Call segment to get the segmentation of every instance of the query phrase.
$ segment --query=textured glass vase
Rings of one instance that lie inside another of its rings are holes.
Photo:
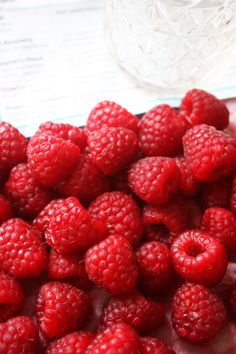
[[[123,68],[140,82],[164,89],[175,90],[180,92],[194,86],[200,87],[203,83],[208,83],[223,74],[235,58],[236,46],[236,0],[230,0],[122,0],[106,0],[106,32],[112,52],[117,61]]]

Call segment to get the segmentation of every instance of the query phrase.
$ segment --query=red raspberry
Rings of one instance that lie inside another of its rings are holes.
[[[143,225],[141,216],[140,211],[137,205],[131,196],[119,191],[114,192],[106,193],[96,198],[91,204],[88,210],[90,214],[94,219],[101,220],[106,226],[109,234],[118,234],[124,237],[132,244],[136,244],[140,239],[142,235],[143,229]]]
[[[70,204],[72,209],[74,207],[73,196],[71,201],[71,198],[63,199],[62,198],[53,200],[39,213],[36,219],[34,219],[32,224],[34,228],[35,228],[42,232],[45,232],[50,222],[51,217],[57,212],[60,207],[65,207],[65,202],[68,208],[69,208]]]
[[[235,316],[236,316],[236,282],[233,287],[230,299],[231,305],[233,311]]]
[[[142,348],[141,343],[138,336],[135,331],[131,327],[124,323],[120,322],[121,323],[116,323],[99,333],[88,347],[85,354],[106,354],[110,353],[123,354],[142,354]]]
[[[132,192],[129,185],[128,179],[128,175],[127,171],[124,171],[119,174],[115,176],[111,177],[110,176],[110,181],[112,189],[112,190],[116,191],[120,191],[125,193],[127,194],[131,194]]]
[[[50,252],[49,258],[48,271],[48,275],[50,279],[60,280],[64,280],[68,281],[71,279],[76,286],[80,288],[88,288],[90,284],[87,274],[85,270],[85,265],[82,256],[76,256],[72,255],[66,256],[62,256],[52,249]]]
[[[0,170],[4,175],[9,173],[10,169],[19,163],[26,161],[27,157],[26,154],[26,150],[28,143],[27,139],[14,127],[10,124],[5,122],[0,122]]]
[[[180,191],[187,197],[195,196],[198,191],[199,187],[199,182],[194,179],[192,172],[184,157],[176,157],[175,160],[180,172],[180,180],[179,187]]]
[[[233,178],[232,185],[232,189],[230,199],[230,203],[232,212],[236,215],[236,173]],[[226,194],[227,196],[230,194]],[[224,207],[228,207],[228,203],[227,206]],[[227,200],[228,202],[228,199]]]
[[[141,120],[139,126],[139,137],[140,147],[145,156],[176,156],[182,152],[182,138],[186,131],[190,126],[190,125],[183,115],[181,115],[173,108],[166,104],[162,104],[153,108],[144,115]]]
[[[106,327],[110,326],[117,322],[124,322],[129,325],[133,327],[137,332],[148,332],[156,329],[164,315],[164,307],[158,303],[147,299],[137,291],[135,291],[130,294],[111,298],[108,304],[103,311],[101,321],[102,325]]]
[[[103,174],[103,173],[97,166],[90,156],[85,155],[81,155],[80,159],[73,173],[64,181],[60,182],[57,188],[60,193],[64,196],[74,196],[78,198],[81,202],[88,203],[94,199],[101,194],[109,190],[109,182],[108,177]]]
[[[169,249],[166,245],[155,241],[145,243],[139,247],[136,253],[138,265],[139,277],[139,282],[143,290],[155,295],[164,292],[170,288],[172,280],[174,275],[172,263]]]
[[[131,162],[133,162],[136,156],[138,148],[138,141],[137,137],[134,132],[128,129],[122,128],[103,128],[88,135],[88,144],[91,155],[98,167],[102,170],[104,174],[109,175],[115,175],[129,166]]]
[[[50,217],[50,221],[45,232],[45,238],[48,244],[59,253],[66,255],[81,252],[103,239],[105,234],[105,227],[100,221],[94,221],[86,210],[81,205],[75,197],[70,197],[64,201]]]
[[[171,316],[173,327],[179,336],[193,343],[199,343],[207,341],[216,336],[226,323],[227,319],[225,307],[218,296],[210,290],[203,286],[198,284],[186,283],[179,288],[173,298],[172,305],[172,311]]]
[[[50,121],[42,123],[39,127],[38,130],[35,135],[49,135],[67,140],[73,143],[79,147],[82,152],[85,148],[87,144],[87,139],[86,135],[83,130],[77,127],[73,126],[69,124],[59,123],[54,123]]]
[[[10,203],[4,196],[0,194],[0,224],[9,219],[13,217],[13,211],[12,207]]]
[[[220,240],[224,245],[229,252],[231,251],[236,252],[236,219],[233,214],[233,213],[228,210],[223,208],[214,207],[206,210],[202,218],[201,225],[201,229],[205,230],[210,233],[214,237]]]
[[[191,230],[183,233],[173,241],[171,248],[171,252],[173,264],[177,273],[186,280],[206,285],[213,285],[221,281],[226,271],[228,262],[227,259],[227,255],[224,247],[218,240],[210,236],[210,234],[199,230]]]
[[[172,200],[160,206],[153,207],[148,205],[143,208],[143,219],[146,224],[149,225],[148,240],[165,241],[164,243],[168,243],[172,238],[177,236],[179,233],[184,231],[188,228],[190,219],[189,205],[188,201],[183,198],[172,198]]]
[[[132,189],[140,198],[149,203],[156,205],[164,203],[168,201],[172,195],[176,192],[179,183],[180,173],[174,159],[162,157],[146,157],[148,158],[141,159],[137,162],[132,165],[129,174],[129,182]]]
[[[46,186],[53,186],[61,181],[67,177],[74,169],[79,161],[80,151],[79,147],[69,141],[59,138],[51,136],[43,135],[34,135],[30,140],[27,151],[28,159],[28,163],[33,173],[37,179],[40,183]]]
[[[17,213],[26,217],[33,217],[37,216],[40,211],[52,200],[54,196],[52,192],[46,188],[40,185],[32,173],[27,164],[23,163],[19,164],[12,169],[8,180],[5,185],[4,192],[7,197],[10,201],[17,212]]]
[[[189,90],[183,99],[180,107],[180,111],[189,121],[192,125],[205,124],[209,125],[214,126],[218,129],[224,129],[228,125],[229,119],[229,112],[224,102],[218,99],[213,95],[205,91],[197,89]]]
[[[18,314],[22,307],[24,298],[23,290],[17,280],[2,272],[1,274],[0,272],[0,304],[1,308],[0,317],[0,322],[4,322],[14,315]]]
[[[86,349],[91,342],[93,340],[94,336],[92,333],[88,332],[73,332],[51,343],[47,348],[45,352],[45,354],[66,354],[64,353],[73,354],[85,354]]]
[[[143,337],[141,338],[140,338],[142,345],[142,353],[145,354],[174,354],[174,352],[167,346],[161,341],[159,339],[152,337]]]
[[[3,354],[33,354],[37,353],[38,349],[38,344],[39,340],[38,335],[38,330],[36,326],[32,320],[26,316],[20,316],[13,318],[9,319],[6,323],[0,323],[0,353]]]
[[[90,113],[88,118],[86,127],[88,131],[98,130],[105,127],[121,127],[129,129],[137,133],[138,131],[138,122],[139,124],[138,118],[119,105],[113,102],[109,101],[104,101],[97,104]]]
[[[81,326],[84,320],[89,303],[89,298],[87,294],[75,287],[74,287],[67,283],[55,282],[49,282],[42,286],[39,293],[36,305],[36,316],[41,330],[46,337],[51,338],[62,336],[71,331]]]
[[[47,252],[43,245],[41,236],[38,232],[33,230],[29,224],[18,218],[10,219],[1,225],[0,230],[0,259],[1,269],[15,277],[21,278],[36,277],[41,274],[42,270],[46,268],[48,257]]]
[[[114,295],[120,295],[129,293],[135,286],[137,281],[138,275],[137,267],[135,261],[135,255],[129,242],[124,237],[117,235],[111,235],[97,245],[90,248],[85,255],[85,267],[89,277],[93,281],[98,285]]]
[[[194,177],[197,180],[205,182],[210,182],[218,180],[231,174],[236,169],[236,140],[228,134],[224,132],[216,130],[214,127],[203,124],[195,126],[187,131],[183,138],[184,154],[185,158],[191,169]]]
[[[226,178],[215,182],[203,184],[202,187],[200,194],[200,199],[203,209],[205,209],[213,207],[217,207],[230,208],[231,186],[232,183],[230,179]]]

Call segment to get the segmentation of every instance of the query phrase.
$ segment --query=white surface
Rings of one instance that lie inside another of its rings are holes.
[[[17,126],[25,135],[32,135],[41,121],[50,120],[72,123],[79,126],[84,124],[88,113],[97,102],[106,99],[113,100],[125,106],[134,113],[141,113],[162,102],[179,105],[179,97],[172,96],[162,97],[156,92],[140,87],[120,69],[115,64],[106,46],[103,29],[103,0],[79,0],[75,1],[65,0],[0,0],[0,118]],[[211,87],[205,87],[222,98],[236,96],[236,65],[220,82]]]

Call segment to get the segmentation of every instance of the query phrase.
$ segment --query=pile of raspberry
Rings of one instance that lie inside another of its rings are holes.
[[[185,95],[178,110],[165,104],[154,107],[139,119],[120,105],[110,101],[99,102],[90,113],[86,125],[83,129],[67,124],[48,122],[41,124],[35,134],[28,140],[16,128],[5,122],[0,122],[0,307],[0,354],[7,354],[77,354],[158,354],[219,353],[236,353],[236,183],[236,138],[229,133],[229,112],[224,103],[211,94],[194,88]]]

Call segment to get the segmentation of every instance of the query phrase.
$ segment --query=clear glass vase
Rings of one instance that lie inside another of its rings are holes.
[[[224,73],[235,57],[236,47],[236,0],[230,0],[106,0],[106,32],[112,52],[117,61],[123,68],[140,82],[161,89],[181,92],[192,87],[199,87],[212,81]]]

